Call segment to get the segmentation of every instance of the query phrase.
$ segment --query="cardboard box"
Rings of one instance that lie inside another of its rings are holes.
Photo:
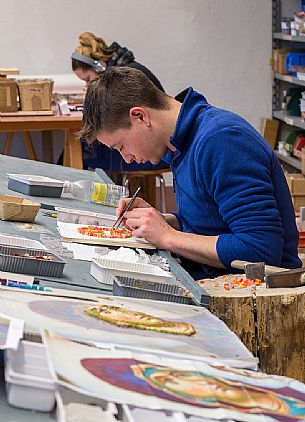
[[[295,208],[299,208],[305,206],[305,195],[293,195],[292,197],[292,201]]]
[[[292,196],[304,195],[305,197],[305,179],[303,178],[290,178],[288,182],[288,185]]]
[[[273,61],[272,59],[273,65],[273,71],[276,73],[282,74],[284,75],[289,73],[286,70],[286,56],[289,51],[288,49],[274,49],[273,52]]]
[[[0,219],[3,220],[17,221],[26,222],[33,222],[40,208],[40,203],[34,202],[30,200],[18,196],[4,195],[0,195]]]
[[[19,93],[21,109],[23,111],[36,111],[51,110],[52,102],[52,94],[54,81],[51,79],[21,79],[17,81]]]
[[[279,126],[279,121],[274,119],[268,118],[264,118],[262,124],[262,129],[261,133],[263,138],[268,142],[272,149],[275,149],[277,138],[277,134]]]
[[[291,195],[305,195],[305,180],[304,176],[300,173],[286,173],[285,175],[287,182]]]
[[[0,112],[16,112],[17,110],[17,84],[15,79],[14,78],[10,78],[0,77]]]

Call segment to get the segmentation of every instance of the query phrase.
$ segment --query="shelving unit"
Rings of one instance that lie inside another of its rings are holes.
[[[274,79],[280,80],[286,82],[301,86],[305,86],[305,80],[301,80],[296,77],[288,75],[284,75],[276,73],[274,75]],[[304,41],[305,43],[305,40]]]
[[[305,122],[303,118],[289,115],[283,111],[274,111],[273,113],[273,117],[284,122],[285,123],[290,126],[296,127],[305,130]]]
[[[273,110],[272,114],[273,118],[277,119],[281,122],[279,131],[278,140],[284,139],[291,130],[296,130],[298,129],[305,130],[305,120],[300,117],[292,116],[281,110],[282,106],[282,92],[290,86],[303,87],[305,92],[305,80],[301,80],[294,76],[275,73],[273,76],[273,99],[272,103]],[[287,17],[287,13],[291,12],[292,7],[295,6],[297,11],[298,3],[301,7],[301,1],[297,2],[295,1],[293,6],[289,0],[272,0],[273,34],[273,49],[292,48],[299,50],[301,49],[305,51],[305,36],[297,36],[287,35],[280,32],[281,28],[281,21],[282,17]],[[293,157],[281,155],[280,153],[276,152],[277,155],[282,164],[290,171],[301,171],[301,160]]]
[[[304,42],[305,42],[305,36],[295,36],[283,34],[279,32],[277,32],[273,34],[273,38],[275,39],[287,41]]]
[[[286,164],[294,169],[301,171],[301,160],[290,156],[285,156],[281,154],[277,151],[275,151],[275,153],[281,162],[286,163]]]

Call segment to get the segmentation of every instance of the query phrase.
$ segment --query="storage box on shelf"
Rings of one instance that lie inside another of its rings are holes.
[[[8,78],[0,77],[0,112],[16,112],[17,110],[17,86],[16,79],[12,78]]]
[[[294,207],[296,208],[300,208],[301,206],[305,206],[305,180],[304,175],[297,173],[290,174],[288,173],[287,172],[286,177],[287,183],[290,190],[291,195]]]
[[[54,80],[50,79],[19,79],[17,82],[19,92],[21,109],[23,111],[34,111],[51,110],[52,102],[52,93]]]

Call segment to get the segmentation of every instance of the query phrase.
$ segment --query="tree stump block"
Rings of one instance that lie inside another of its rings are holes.
[[[251,352],[259,358],[259,367],[263,372],[291,377],[305,383],[305,287],[281,289],[268,289],[262,286],[257,288],[253,293],[250,289],[237,289],[226,291],[222,286],[216,287],[214,280],[206,280],[202,286],[204,290],[211,295],[209,306],[210,311],[226,323],[229,328],[237,335]]]

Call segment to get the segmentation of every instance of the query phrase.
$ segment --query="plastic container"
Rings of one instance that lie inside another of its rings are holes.
[[[134,263],[111,260],[103,257],[95,257],[92,262],[90,272],[91,275],[101,283],[113,285],[113,275],[119,276],[132,277],[138,279],[150,281],[169,283],[175,283],[175,277],[171,274],[154,265],[148,264]]]
[[[62,277],[64,266],[66,262],[52,253],[42,250],[25,248],[2,245],[0,245],[0,267],[1,271],[14,272],[18,273],[54,277]],[[28,253],[31,256],[42,256],[46,255],[54,258],[54,260],[50,261],[42,259],[37,259],[23,256]]]
[[[41,242],[34,240],[21,237],[8,235],[4,234],[0,234],[0,244],[4,245],[34,249],[46,250],[46,248]]]
[[[69,223],[79,224],[86,225],[97,225],[109,227],[113,225],[116,220],[116,216],[106,214],[90,212],[91,211],[78,210],[56,207],[57,215],[57,221]]]
[[[299,66],[305,66],[305,53],[289,52],[286,56],[286,71],[296,75],[296,73],[298,69]]]
[[[80,180],[75,182],[65,181],[63,193],[69,193],[76,198],[82,201],[87,202],[91,202],[109,206],[117,207],[120,199],[128,196],[128,189],[122,186],[111,184],[100,183],[89,180]]]
[[[3,220],[15,221],[24,222],[33,222],[40,208],[40,203],[34,202],[30,200],[18,196],[4,195],[0,195],[0,219]]]
[[[90,411],[92,411],[92,417],[96,416],[93,413],[94,411],[93,407],[100,410],[101,414],[99,419],[95,418],[91,420],[93,421],[99,420],[107,422],[109,420],[115,422],[119,422],[115,417],[118,412],[116,405],[112,402],[108,402],[102,399],[95,398],[84,395],[61,386],[58,392],[57,390],[55,394],[56,400],[56,412],[57,422],[67,422],[71,420],[72,415],[69,415],[71,408],[69,410],[69,405],[78,404],[82,406],[78,409],[81,411],[87,411],[86,416],[86,421],[92,421],[89,419]],[[76,406],[74,411],[77,411]],[[67,417],[70,416],[70,419]]]
[[[11,349],[5,350],[5,376],[7,397],[8,403],[14,406],[29,409],[48,412],[53,409],[55,402],[55,384],[48,368],[48,364],[45,349],[43,344],[39,343],[30,342],[23,340],[16,351]]]
[[[209,422],[216,421],[216,419],[187,415],[181,412],[175,412],[168,410],[161,410],[147,409],[134,406],[130,405],[123,404],[121,407],[122,411],[121,410],[122,416],[121,415],[122,422],[186,422]],[[221,419],[224,421],[230,421],[227,419]],[[234,421],[230,419],[231,422]]]
[[[64,182],[59,180],[37,175],[13,174],[8,174],[8,189],[32,196],[53,197],[58,199],[61,195],[63,190]]]
[[[113,295],[118,296],[133,297],[137,298],[154,300],[174,302],[184,304],[190,304],[192,300],[190,296],[185,295],[185,289],[175,284],[171,284],[148,281],[136,279],[129,277],[113,276]]]

